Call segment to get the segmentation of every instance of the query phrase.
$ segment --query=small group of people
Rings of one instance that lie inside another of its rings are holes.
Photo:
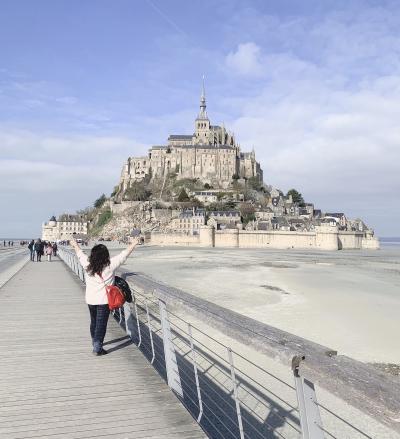
[[[10,246],[14,246],[14,241],[5,241],[5,239],[3,242],[3,246],[6,247],[8,243],[9,248]]]
[[[56,242],[42,241],[39,237],[36,241],[32,239],[28,244],[28,248],[30,252],[30,260],[32,261],[41,262],[41,257],[46,254],[48,262],[51,262],[52,255],[57,256],[57,252],[58,248]]]

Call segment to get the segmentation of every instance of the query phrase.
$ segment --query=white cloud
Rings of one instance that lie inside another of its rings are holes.
[[[56,203],[57,192],[78,191],[81,201],[88,194],[94,191],[109,193],[118,181],[122,166],[128,156],[140,154],[147,150],[147,145],[140,145],[131,139],[120,137],[70,136],[52,136],[23,131],[14,131],[2,129],[0,133],[0,178],[2,190],[22,194],[26,199],[26,193],[46,194],[48,204]]]
[[[68,166],[49,162],[36,162],[21,160],[0,160],[0,177],[2,181],[2,190],[7,191],[30,193],[38,193],[52,197],[57,197],[58,192],[67,190],[84,192],[97,187],[103,187],[105,182],[109,182],[109,188],[112,188],[112,182],[116,183],[115,179],[117,170],[104,165],[94,167],[89,164],[85,165],[72,165]],[[47,202],[51,203],[51,198],[47,198]]]
[[[148,145],[142,144],[130,138],[119,136],[59,135],[54,135],[23,130],[10,129],[6,127],[0,127],[0,148],[1,154],[0,159],[26,160],[48,162],[58,164],[89,164],[93,165],[97,163],[120,163],[121,159],[147,150]]]
[[[226,56],[225,65],[233,68],[225,71],[233,80],[236,74],[264,70],[265,77],[260,76],[252,82],[252,91],[259,89],[253,96],[235,96],[236,107],[241,113],[231,121],[231,126],[247,150],[254,146],[263,166],[266,182],[286,190],[293,186],[299,189],[309,201],[315,201],[322,209],[343,210],[353,216],[361,216],[382,234],[400,234],[400,229],[396,219],[400,213],[400,208],[392,204],[400,191],[400,180],[398,168],[400,161],[400,128],[398,122],[400,115],[400,37],[388,29],[399,22],[399,16],[391,17],[389,11],[380,10],[375,14],[369,10],[349,20],[340,14],[333,14],[317,23],[305,25],[306,19],[288,23],[274,21],[272,31],[276,40],[287,38],[291,41],[287,48],[282,42],[281,50],[268,53],[268,47],[253,45],[259,49],[248,64],[256,67],[240,70],[240,47]],[[291,40],[291,34],[297,35],[299,43],[308,41],[307,53],[293,50],[297,43]],[[259,32],[259,38],[263,31],[260,26],[254,26]]]
[[[252,42],[246,42],[238,45],[236,52],[231,52],[227,55],[225,60],[227,68],[240,75],[249,76],[259,76],[263,74],[263,67],[261,57],[261,50],[259,46]]]

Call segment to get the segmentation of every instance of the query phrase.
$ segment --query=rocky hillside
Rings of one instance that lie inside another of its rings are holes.
[[[143,204],[124,210],[122,213],[114,213],[109,220],[97,233],[98,236],[107,237],[118,240],[123,240],[135,228],[142,230],[143,233],[156,229],[162,231],[168,230],[171,219],[171,216],[163,216],[159,215],[156,217],[152,216],[149,211],[143,209]]]

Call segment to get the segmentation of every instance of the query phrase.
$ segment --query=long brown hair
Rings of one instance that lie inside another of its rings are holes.
[[[109,252],[106,246],[102,244],[98,244],[93,247],[90,254],[89,259],[89,264],[87,270],[92,277],[96,274],[101,275],[105,267],[110,266],[110,257]]]

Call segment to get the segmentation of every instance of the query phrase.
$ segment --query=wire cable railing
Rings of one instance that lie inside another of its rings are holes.
[[[292,366],[291,381],[274,371],[269,370],[217,338],[216,331],[208,331],[207,325],[194,324],[188,320],[187,312],[181,313],[178,306],[169,306],[158,296],[154,290],[139,288],[127,277],[135,298],[134,304],[127,304],[112,313],[115,319],[162,377],[210,438],[237,439],[279,438],[288,439],[316,439],[329,438],[374,439],[371,435],[356,424],[353,419],[347,419],[325,403],[318,403],[314,384],[300,375],[301,356],[294,356]],[[85,272],[74,253],[64,248],[59,248],[59,256],[84,283]]]

